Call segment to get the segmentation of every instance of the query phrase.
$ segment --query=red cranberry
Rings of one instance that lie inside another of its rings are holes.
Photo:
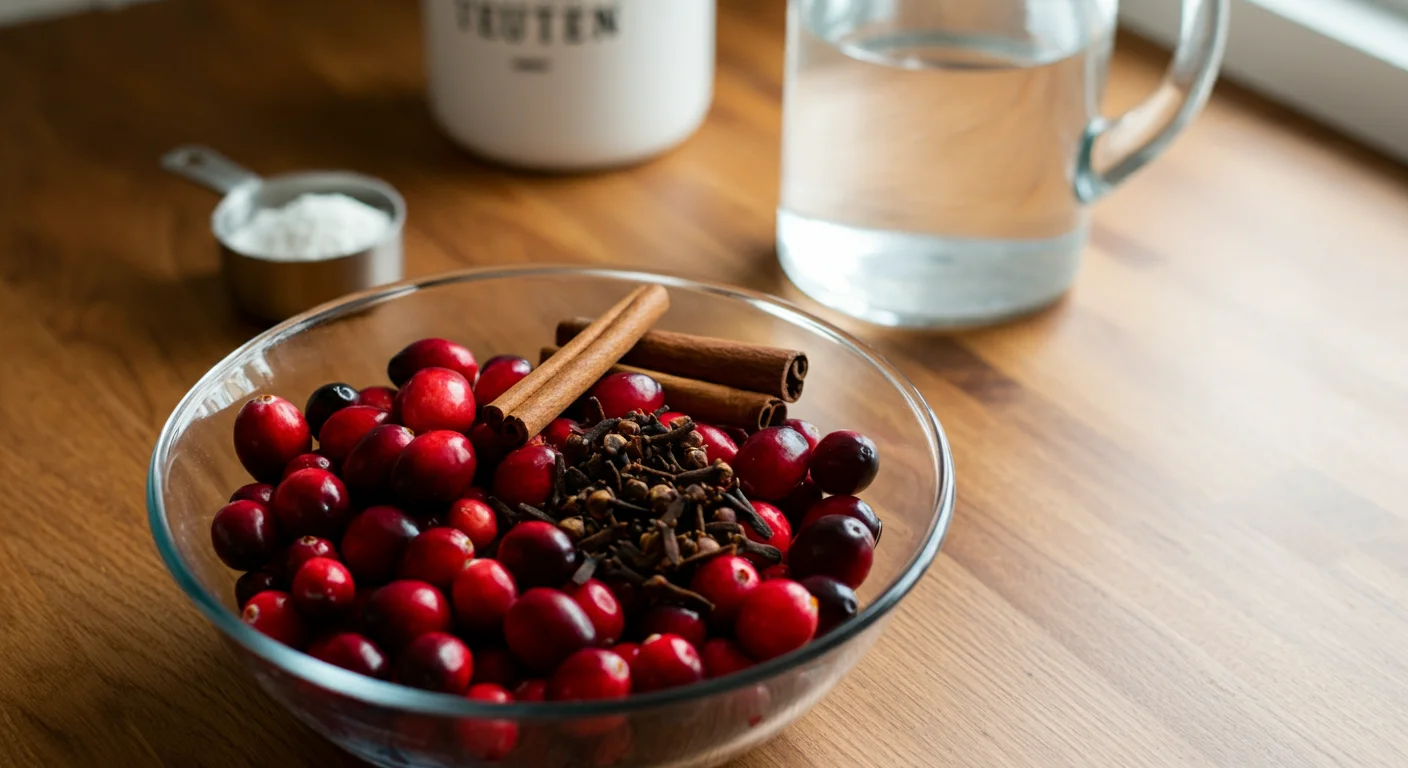
[[[641,631],[643,635],[678,635],[697,648],[703,644],[707,635],[707,628],[699,613],[686,608],[670,605],[658,605],[646,613],[641,622]]]
[[[281,542],[279,525],[268,507],[253,501],[242,500],[229,503],[216,512],[211,524],[211,539],[216,554],[230,569],[249,570],[262,566],[276,553]]]
[[[621,636],[625,626],[625,614],[615,596],[606,585],[595,579],[591,579],[579,586],[569,589],[569,594],[587,614],[594,627],[598,644],[604,646],[614,644]]]
[[[474,424],[476,404],[469,381],[457,372],[443,368],[426,368],[416,373],[401,389],[397,397],[395,410],[401,423],[418,434],[438,430],[465,432]]]
[[[841,624],[857,615],[859,607],[858,600],[853,590],[848,586],[828,576],[814,575],[799,581],[817,601],[819,614],[816,637],[827,634]]]
[[[539,587],[527,590],[510,609],[504,621],[504,633],[509,648],[520,661],[533,671],[546,672],[553,669],[571,653],[595,644],[595,631],[590,619],[575,601],[559,590]]]
[[[473,655],[467,646],[457,638],[444,632],[435,631],[422,634],[409,642],[396,659],[396,681],[404,685],[440,693],[463,694],[469,687],[474,665]]]
[[[788,427],[771,427],[756,432],[743,443],[731,464],[748,498],[757,498],[770,501],[785,498],[807,475],[810,447],[802,434]]]
[[[487,559],[476,559],[467,564],[455,579],[451,593],[455,614],[463,628],[471,634],[483,637],[491,636],[499,632],[504,618],[518,598],[518,590],[513,578],[499,561]]]
[[[672,427],[675,421],[681,419],[689,419],[688,415],[675,411],[669,411],[662,414],[658,417],[660,423],[668,427]]]
[[[825,498],[812,506],[798,529],[798,533],[826,515],[839,515],[853,518],[861,522],[870,532],[878,545],[883,528],[882,522],[868,504],[860,498],[850,495],[839,495]]]
[[[393,467],[391,478],[391,488],[397,499],[412,510],[442,508],[460,497],[473,481],[476,467],[476,457],[472,445],[465,436],[457,432],[441,430],[418,435],[405,448]]]
[[[373,386],[360,389],[358,405],[373,407],[390,413],[394,408],[394,402],[398,391],[394,388],[382,386]]]
[[[464,751],[471,756],[481,761],[492,762],[500,760],[509,754],[518,743],[519,733],[518,725],[511,719],[469,719],[456,722],[455,728]],[[487,683],[472,685],[466,695],[468,699],[493,704],[507,704],[513,702],[513,696],[500,686]]]
[[[243,500],[256,502],[267,507],[271,504],[274,490],[274,486],[266,483],[252,483],[239,487],[229,498],[229,503]]]
[[[814,637],[818,623],[818,602],[802,585],[790,580],[778,579],[764,582],[751,593],[740,608],[735,624],[735,636],[746,653],[754,659],[765,661],[802,647]]]
[[[359,582],[365,586],[383,583],[394,574],[409,543],[420,534],[421,529],[415,521],[395,507],[375,506],[367,509],[351,521],[341,541],[341,553],[344,561]]]
[[[792,532],[790,524],[779,508],[766,502],[754,501],[752,503],[755,509],[772,530],[772,535],[766,538],[754,530],[751,525],[745,523],[743,527],[745,535],[750,539],[757,542],[770,545],[778,549],[785,557],[789,549],[792,539]]]
[[[493,472],[509,450],[503,438],[485,422],[478,422],[468,431],[468,436],[476,452],[480,474],[491,480]],[[482,483],[487,478],[481,477],[477,479]]]
[[[525,521],[511,528],[500,541],[497,553],[498,560],[513,574],[518,585],[522,588],[563,585],[572,575],[578,564],[578,554],[570,538],[558,527],[543,521]]]
[[[544,429],[543,436],[547,444],[559,450],[563,448],[568,438],[573,434],[579,434],[583,431],[581,425],[575,420],[565,417],[561,417],[554,420]]]
[[[823,498],[823,494],[809,476],[800,484],[785,498],[776,503],[787,518],[794,531],[799,531],[802,526],[802,522],[812,507]]]
[[[744,670],[754,665],[753,660],[749,658],[735,642],[726,638],[714,638],[707,641],[699,652],[708,678],[716,678]]]
[[[411,580],[398,580],[381,587],[371,594],[363,611],[363,618],[370,635],[390,651],[397,651],[416,638],[429,632],[447,632],[451,625],[451,615],[448,602],[442,594],[431,585],[424,582]]]
[[[283,480],[293,473],[304,469],[319,469],[330,472],[335,472],[333,462],[321,453],[312,452],[297,456],[287,465],[282,476]]]
[[[784,563],[779,563],[768,567],[760,573],[762,580],[767,581],[777,579],[791,579],[789,566]]]
[[[695,647],[683,637],[671,634],[651,635],[642,644],[638,655],[630,670],[635,691],[643,693],[691,684],[704,679],[704,671],[702,662]]]
[[[341,533],[351,514],[350,500],[345,486],[335,475],[324,470],[306,469],[294,473],[280,483],[274,494],[272,510],[284,532],[294,536],[335,536]]]
[[[284,551],[281,565],[283,574],[291,580],[305,562],[316,557],[321,557],[340,560],[337,550],[329,540],[314,536],[303,536],[291,543]]]
[[[689,587],[715,604],[710,619],[726,626],[731,623],[739,607],[750,592],[762,582],[755,566],[743,557],[729,555],[714,558],[698,569]]]
[[[237,455],[244,468],[257,480],[268,483],[277,482],[287,464],[296,456],[310,451],[312,433],[302,413],[291,403],[283,398],[266,394],[249,400],[237,414],[234,425],[234,443]]]
[[[633,664],[639,653],[640,647],[639,643],[625,642],[615,644],[611,650],[622,658],[629,664]]]
[[[425,338],[412,343],[393,356],[388,363],[387,371],[388,377],[396,386],[402,387],[419,371],[434,367],[447,369],[457,372],[472,384],[478,376],[479,367],[472,353],[465,346],[440,338]]]
[[[695,424],[695,431],[699,433],[703,441],[702,446],[709,461],[722,460],[727,463],[732,463],[739,449],[733,439],[719,428],[708,424]]]
[[[793,418],[784,421],[783,426],[789,427],[797,431],[805,437],[811,450],[815,450],[822,437],[819,429],[813,423],[800,419]]]
[[[880,460],[876,446],[869,438],[854,431],[844,430],[830,433],[816,446],[810,461],[811,476],[822,490],[830,494],[855,494],[866,489],[879,473]]]
[[[242,621],[275,640],[296,649],[301,649],[307,641],[309,632],[305,621],[295,609],[289,594],[281,591],[271,590],[255,594],[243,608],[241,614]]]
[[[457,576],[474,557],[475,548],[469,537],[458,529],[447,527],[436,527],[425,530],[409,544],[402,559],[398,574],[399,578],[425,581],[448,593]]]
[[[319,450],[340,466],[360,440],[373,429],[388,420],[390,414],[379,409],[363,405],[356,405],[341,409],[330,416],[319,432]]]
[[[309,655],[327,663],[374,678],[384,679],[387,675],[387,660],[381,649],[365,636],[352,632],[339,632],[316,641],[308,649]]]
[[[315,390],[310,396],[303,411],[311,433],[317,435],[328,418],[337,411],[359,403],[360,396],[357,390],[350,385],[338,382],[326,384]]]
[[[356,588],[350,571],[341,563],[331,558],[315,557],[303,563],[292,579],[291,596],[296,608],[306,616],[317,619],[330,619],[349,614],[353,608],[356,596]]]
[[[475,498],[463,498],[453,502],[446,516],[446,524],[466,534],[476,550],[484,550],[493,542],[497,535],[497,520],[495,512],[485,501]]]
[[[665,402],[664,388],[653,378],[643,373],[631,372],[619,372],[603,377],[590,391],[590,396],[598,398],[606,418],[622,417],[633,411],[640,411],[649,414],[660,408]]]
[[[473,683],[491,683],[509,688],[517,684],[521,676],[521,667],[509,651],[500,647],[474,649],[474,666]]]
[[[268,570],[254,570],[241,575],[237,580],[235,586],[236,603],[238,607],[242,609],[254,595],[265,591],[278,589],[281,583],[280,577]]]
[[[628,663],[614,652],[597,648],[590,648],[577,651],[563,661],[549,678],[547,686],[547,699],[554,701],[578,701],[616,699],[627,697],[631,689],[631,672]]]
[[[546,681],[539,679],[529,679],[523,681],[515,688],[513,693],[515,700],[522,702],[541,702],[546,700]]]
[[[383,424],[372,429],[355,445],[342,464],[341,476],[348,488],[360,503],[385,500],[390,497],[390,481],[392,468],[404,449],[414,438],[414,433],[403,425]]]
[[[528,360],[515,356],[502,355],[491,358],[484,364],[474,391],[476,402],[487,406],[531,372],[532,367]]]
[[[789,555],[789,567],[796,578],[804,578],[814,575],[830,576],[855,589],[863,583],[873,563],[875,543],[870,531],[857,519],[840,515],[826,515],[803,529],[795,541]]]
[[[554,448],[544,445],[527,445],[506,455],[495,472],[493,492],[495,496],[513,509],[520,503],[541,506],[550,498],[554,483],[554,467],[558,453]]]

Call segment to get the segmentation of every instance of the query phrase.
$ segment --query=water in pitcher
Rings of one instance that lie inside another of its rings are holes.
[[[1039,307],[1057,298],[1073,280],[1087,228],[1087,214],[1076,197],[1073,178],[1085,131],[1097,111],[1110,55],[1113,3],[1033,0],[1010,34],[967,33],[959,23],[936,30],[903,28],[904,23],[838,23],[808,12],[805,0],[790,15],[778,247],[783,267],[800,288],[827,304],[880,323],[903,325],[952,325],[993,320]]]

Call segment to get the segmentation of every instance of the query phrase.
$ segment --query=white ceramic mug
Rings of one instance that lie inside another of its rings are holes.
[[[667,151],[694,133],[706,115],[713,96],[715,0],[422,0],[427,56],[429,102],[434,116],[447,134],[473,152],[502,163],[543,170],[586,170],[633,163]]]

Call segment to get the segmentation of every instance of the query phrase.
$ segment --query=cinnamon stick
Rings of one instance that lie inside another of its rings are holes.
[[[669,295],[661,285],[650,285],[637,288],[591,323],[556,355],[542,364],[484,408],[485,422],[497,431],[511,449],[523,445],[531,435],[537,434],[581,396],[629,349],[642,337],[669,306]]]
[[[629,372],[643,373],[656,379],[665,389],[668,407],[685,413],[697,421],[710,424],[736,426],[751,430],[780,425],[787,419],[787,405],[779,398],[766,394],[741,390],[713,383],[620,364],[616,364],[607,369],[606,373]],[[559,351],[557,347],[542,347],[539,358],[544,361],[555,358]]]
[[[800,398],[808,368],[807,356],[801,351],[652,329],[620,359],[623,364],[722,385],[735,389],[763,393],[790,403]],[[558,323],[555,343],[565,346],[588,327],[591,321],[585,318],[573,318]]]

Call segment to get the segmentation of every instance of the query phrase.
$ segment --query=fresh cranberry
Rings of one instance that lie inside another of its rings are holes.
[[[546,700],[546,681],[541,679],[527,679],[520,683],[514,690],[513,695],[515,700],[523,702],[541,702]]]
[[[391,582],[372,593],[365,606],[363,618],[370,635],[393,653],[421,635],[430,632],[448,632],[451,625],[451,614],[448,602],[442,594],[430,584],[413,580],[400,580]]]
[[[703,441],[702,446],[707,457],[711,462],[715,460],[722,460],[727,463],[732,463],[739,449],[733,439],[719,428],[709,424],[695,424],[695,431],[699,433]]]
[[[753,506],[763,520],[768,523],[773,535],[769,537],[764,537],[749,525],[745,523],[743,527],[745,535],[750,539],[757,542],[770,545],[778,549],[785,557],[789,549],[792,539],[792,532],[790,524],[785,516],[779,508],[769,503],[758,501],[752,501]]]
[[[390,414],[379,409],[362,405],[356,405],[342,409],[331,415],[323,426],[319,433],[319,450],[340,466],[362,438],[376,427],[388,420]]]
[[[573,652],[596,644],[595,631],[590,619],[576,602],[560,590],[538,587],[526,591],[513,605],[504,620],[504,634],[510,651],[530,669],[540,672],[550,671]]]
[[[473,683],[492,683],[508,688],[517,684],[521,677],[521,667],[511,653],[501,646],[474,649],[474,668]]]
[[[351,521],[342,539],[340,548],[343,559],[357,580],[365,586],[383,583],[394,574],[407,547],[421,532],[420,526],[411,518],[395,507],[375,506],[367,509]]]
[[[309,632],[304,619],[298,614],[288,593],[274,590],[256,593],[243,608],[241,614],[242,621],[275,640],[296,649],[301,649],[307,641]]]
[[[230,568],[241,570],[251,570],[263,565],[276,553],[281,542],[279,525],[268,507],[253,501],[242,500],[229,503],[218,510],[211,522],[211,538],[216,555]]]
[[[282,530],[288,535],[299,536],[309,535],[331,537],[340,534],[347,523],[352,512],[347,489],[337,477],[328,471],[317,469],[305,469],[294,473],[280,483],[275,491],[272,508]]]
[[[810,447],[802,434],[788,427],[769,427],[752,434],[740,447],[731,465],[748,497],[771,501],[783,499],[807,476]]]
[[[345,565],[331,558],[315,557],[303,563],[292,579],[291,596],[296,608],[304,615],[317,619],[330,619],[349,614],[354,606],[356,590],[352,575]]]
[[[863,583],[873,564],[875,544],[872,534],[859,520],[841,515],[827,515],[815,521],[800,533],[794,543],[789,556],[789,566],[794,576],[799,579],[815,575],[830,576],[856,590]]]
[[[672,427],[675,421],[681,419],[689,419],[688,415],[675,411],[669,411],[660,415],[659,418],[660,423],[668,427]]]
[[[467,564],[457,576],[452,587],[451,593],[455,614],[461,626],[472,635],[487,637],[498,633],[505,617],[518,598],[518,589],[512,576],[499,561],[487,559],[476,559]]]
[[[440,693],[463,694],[469,687],[474,665],[473,655],[467,646],[457,638],[445,632],[431,631],[420,635],[410,641],[397,657],[396,666],[396,681],[404,685]]]
[[[543,521],[532,520],[517,524],[504,535],[498,546],[497,559],[513,574],[520,588],[560,586],[572,576],[578,564],[578,553],[570,538],[559,527]]]
[[[672,634],[649,636],[641,645],[638,656],[631,666],[632,679],[635,691],[642,693],[687,685],[704,679],[703,664],[694,645],[681,636]]]
[[[301,566],[310,559],[321,557],[340,560],[337,550],[329,540],[314,536],[303,536],[291,543],[283,552],[281,565],[283,574],[290,579],[296,574]]]
[[[357,390],[350,385],[338,382],[326,384],[315,390],[310,396],[303,411],[311,433],[317,435],[329,417],[334,413],[344,408],[359,404],[360,396]]]
[[[476,456],[470,441],[462,433],[440,430],[417,435],[405,448],[393,467],[391,478],[391,488],[397,499],[412,510],[443,508],[460,497],[473,481],[476,467]]]
[[[455,723],[455,729],[464,751],[476,759],[488,762],[498,761],[508,755],[518,743],[519,733],[518,725],[511,719],[467,719]],[[466,695],[471,700],[494,704],[508,704],[515,700],[502,686],[486,683],[471,686]]]
[[[285,479],[295,472],[305,469],[319,469],[330,472],[335,471],[333,463],[328,457],[316,452],[297,455],[286,467],[281,478]]]
[[[555,463],[558,452],[552,447],[545,445],[527,445],[506,455],[495,472],[493,492],[495,496],[512,508],[523,502],[537,507],[544,505],[552,494],[554,483]]]
[[[818,623],[818,602],[799,582],[783,579],[764,582],[752,591],[739,610],[735,623],[735,636],[746,653],[754,659],[765,661],[802,647],[814,637]]]
[[[267,507],[271,504],[274,490],[274,486],[266,483],[251,483],[240,487],[229,497],[229,503],[243,500],[256,502]]]
[[[383,679],[387,676],[388,667],[385,655],[373,642],[364,636],[353,632],[340,632],[323,638],[313,643],[308,649],[307,653],[317,659],[336,666],[371,677]]]
[[[418,434],[441,429],[465,433],[475,421],[476,404],[469,381],[459,373],[445,368],[427,368],[418,372],[401,388],[396,400],[395,413],[399,415],[400,422]]]
[[[476,550],[485,550],[497,536],[497,518],[495,512],[485,501],[474,498],[462,498],[453,502],[446,516],[446,525],[465,533],[470,539]]]
[[[396,386],[401,387],[419,371],[434,367],[449,369],[458,373],[472,384],[478,376],[479,367],[471,351],[462,345],[440,338],[425,338],[412,343],[393,356],[388,363],[387,371],[388,377]]]
[[[799,531],[806,516],[813,506],[823,498],[823,494],[810,477],[801,483],[785,498],[776,503],[787,518],[794,531]]]
[[[390,481],[392,468],[404,449],[414,438],[414,433],[403,425],[383,424],[372,429],[355,445],[342,464],[341,476],[348,488],[360,503],[387,500],[390,495]]]
[[[619,372],[603,377],[590,391],[590,396],[597,398],[606,417],[611,418],[621,417],[633,411],[640,411],[650,415],[665,403],[665,392],[659,382],[646,374],[634,372]]]
[[[242,465],[257,481],[269,483],[278,482],[284,468],[294,457],[310,451],[312,433],[302,413],[290,402],[277,396],[265,394],[252,399],[241,408],[234,422],[234,442],[236,453]]]
[[[805,437],[811,450],[815,450],[822,437],[819,429],[813,423],[800,419],[793,418],[784,421],[783,426],[789,427],[797,431]]]
[[[542,434],[547,444],[560,450],[564,447],[569,437],[573,434],[579,434],[583,431],[581,425],[574,420],[563,416],[552,421],[544,430]]]
[[[553,701],[577,701],[615,699],[627,697],[631,688],[631,672],[628,663],[614,652],[597,648],[590,648],[577,651],[563,661],[548,679],[547,698]]]
[[[629,664],[633,663],[639,654],[640,646],[638,643],[628,642],[622,642],[615,645],[611,650],[624,659]]]
[[[373,407],[390,413],[394,408],[394,402],[398,391],[394,388],[382,386],[372,386],[360,389],[358,405]]]
[[[255,594],[265,591],[278,589],[281,583],[279,576],[269,570],[255,570],[242,574],[237,580],[235,586],[236,603],[241,610]]]
[[[861,522],[870,532],[878,545],[883,528],[882,522],[866,502],[854,495],[839,495],[825,498],[812,506],[797,531],[800,532],[823,517],[830,515],[839,515],[853,518]]]
[[[581,585],[569,589],[569,594],[587,614],[594,626],[598,645],[606,646],[613,644],[620,638],[625,627],[625,616],[621,606],[615,596],[606,585],[595,579],[590,579]]]
[[[457,576],[474,557],[475,549],[469,537],[463,532],[451,527],[436,527],[425,530],[410,543],[402,559],[398,573],[399,578],[425,581],[448,593]]]
[[[646,636],[660,634],[679,635],[696,648],[704,643],[707,635],[707,627],[698,612],[682,607],[670,605],[658,605],[647,612],[641,621],[641,633]]]
[[[715,604],[710,619],[725,626],[731,623],[739,607],[748,594],[762,582],[754,565],[743,557],[726,555],[712,559],[699,568],[691,581],[690,588]]]
[[[815,448],[810,461],[811,476],[825,493],[841,495],[858,493],[866,489],[879,473],[880,460],[876,446],[868,437],[853,431],[843,430],[827,434]]]
[[[760,575],[763,581],[767,581],[777,579],[791,579],[790,570],[786,563],[780,563],[768,567],[761,572]]]
[[[819,614],[818,626],[816,632],[817,637],[827,634],[841,624],[857,615],[859,607],[857,596],[850,587],[828,576],[814,575],[799,581],[817,601]]]
[[[476,402],[483,405],[490,404],[531,372],[532,367],[528,360],[518,356],[501,355],[489,359],[483,366],[474,391]]]
[[[753,660],[749,658],[735,642],[726,638],[714,638],[707,641],[699,652],[708,678],[716,678],[744,670],[754,665]]]

